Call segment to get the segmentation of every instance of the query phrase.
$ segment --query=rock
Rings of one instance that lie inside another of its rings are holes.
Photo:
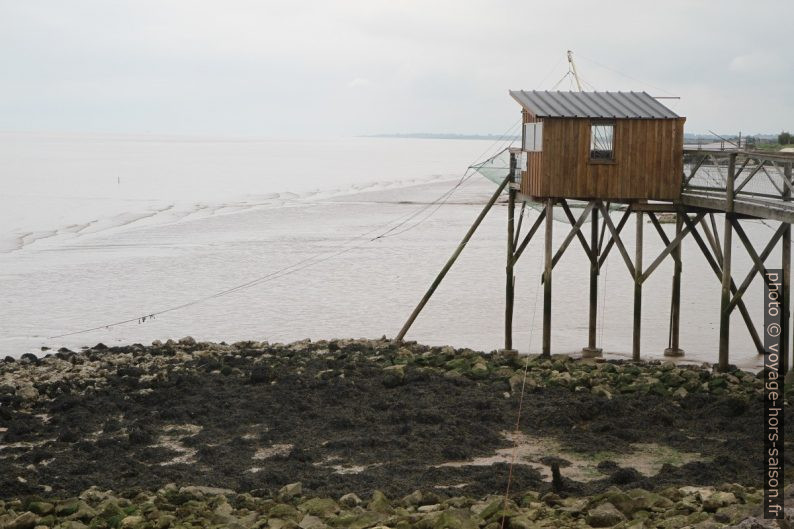
[[[407,507],[412,506],[418,506],[422,505],[423,496],[421,490],[415,490],[410,494],[405,496],[401,501],[402,505]]]
[[[39,394],[35,387],[31,384],[26,384],[19,387],[16,392],[17,396],[26,401],[33,401],[38,398]]]
[[[372,498],[367,507],[370,510],[382,513],[387,513],[392,511],[392,509],[389,501],[383,493],[376,489],[373,493]]]
[[[737,499],[733,493],[727,492],[717,491],[705,498],[702,503],[704,510],[708,512],[714,512],[719,508],[738,503]]]
[[[33,529],[37,525],[38,521],[38,517],[34,513],[30,512],[25,512],[14,519],[8,524],[3,526],[3,529]]]
[[[85,521],[89,521],[97,516],[97,512],[84,501],[81,500],[76,503],[76,510],[70,515],[68,517],[69,520]]]
[[[334,500],[327,498],[313,498],[298,505],[298,509],[302,512],[312,515],[322,517],[326,517],[339,512],[340,508]]]
[[[140,516],[125,516],[121,521],[120,527],[123,529],[136,529],[144,524],[144,518]]]
[[[89,529],[88,526],[78,521],[71,520],[62,522],[58,525],[58,529]]]
[[[214,487],[198,486],[186,486],[179,489],[179,493],[192,496],[196,498],[201,498],[207,496],[221,496],[236,495],[234,490]]]
[[[25,353],[21,355],[20,360],[23,363],[37,365],[39,364],[39,360],[37,356],[35,354],[31,353]]]
[[[33,501],[28,506],[28,510],[33,513],[40,516],[45,516],[52,513],[54,510],[54,504],[48,502],[38,501]]]
[[[299,525],[300,529],[325,529],[327,526],[321,519],[315,516],[306,514],[308,515],[304,516]]]
[[[187,336],[179,340],[179,344],[184,346],[188,346],[188,347],[196,345],[196,341],[193,337],[189,336]]]
[[[401,364],[389,366],[383,369],[383,377],[382,382],[385,387],[390,388],[396,387],[403,384],[405,380],[405,365]]]
[[[682,515],[677,515],[675,516],[667,517],[659,521],[656,525],[657,529],[679,529],[688,526],[688,521],[686,516]]]
[[[591,388],[591,393],[594,395],[603,397],[608,399],[612,399],[612,394],[607,387],[601,385],[597,385]]]
[[[688,391],[682,386],[679,386],[672,394],[672,396],[679,399],[683,399],[684,398],[688,395]]]
[[[762,519],[754,517],[750,517],[746,519],[735,525],[730,527],[729,529],[777,529],[780,527],[774,520],[770,520]]]
[[[444,511],[434,519],[433,525],[433,529],[477,529],[478,525],[472,519],[469,511],[461,509],[450,509]]]
[[[509,519],[509,529],[536,529],[538,526],[529,518],[525,516],[517,516]],[[501,528],[501,524],[497,527]]]
[[[624,516],[615,506],[608,502],[606,502],[588,511],[586,518],[587,523],[593,527],[611,527],[625,520]]]
[[[472,377],[476,379],[483,379],[487,377],[489,373],[489,370],[487,365],[483,360],[479,360],[474,363],[469,372]]]
[[[281,488],[278,492],[278,497],[283,500],[288,500],[298,496],[302,495],[302,483],[298,482],[288,484]]]
[[[339,503],[344,506],[350,508],[356,507],[362,503],[362,500],[355,493],[349,493],[344,495],[339,499]]]
[[[271,382],[274,378],[272,371],[268,366],[258,365],[252,368],[249,380],[251,384],[260,384],[267,383]]]

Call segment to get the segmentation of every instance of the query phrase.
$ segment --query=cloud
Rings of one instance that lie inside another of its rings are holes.
[[[19,2],[0,0],[0,129],[82,130],[87,126],[106,131],[268,136],[349,135],[399,130],[422,131],[501,132],[516,119],[518,108],[506,93],[508,89],[548,89],[566,73],[565,50],[573,49],[580,76],[597,90],[645,90],[654,95],[681,95],[675,110],[686,116],[688,130],[726,129],[781,130],[794,124],[794,70],[778,50],[788,49],[789,22],[794,16],[794,2],[756,1],[752,12],[766,23],[747,26],[743,0],[724,0],[715,12],[713,2],[685,0],[649,1],[615,0],[593,9],[592,0],[471,0],[467,1],[375,0],[225,0],[100,0]]]
[[[352,80],[348,83],[348,87],[353,88],[364,88],[368,87],[372,84],[369,79],[357,77]]]
[[[773,75],[788,68],[785,60],[776,53],[768,52],[758,52],[746,54],[738,55],[731,60],[729,67],[730,71],[742,74],[758,74]]]

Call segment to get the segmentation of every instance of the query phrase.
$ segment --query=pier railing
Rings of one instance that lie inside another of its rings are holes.
[[[721,211],[733,211],[755,217],[794,222],[794,211],[792,175],[792,167],[794,156],[741,151],[684,150],[684,171],[682,185],[682,202],[689,205],[698,206]]]

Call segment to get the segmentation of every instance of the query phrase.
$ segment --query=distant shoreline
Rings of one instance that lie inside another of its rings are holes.
[[[520,135],[504,136],[493,134],[472,134],[418,133],[383,133],[381,134],[363,135],[358,137],[373,138],[395,138],[418,139],[442,139],[465,140],[518,140],[522,137]]]

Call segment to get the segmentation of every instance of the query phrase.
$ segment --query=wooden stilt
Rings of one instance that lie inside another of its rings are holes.
[[[642,269],[643,237],[643,213],[639,211],[636,214],[636,239],[635,243],[634,280],[634,304],[633,327],[633,338],[632,357],[634,361],[640,361],[641,337],[641,316],[642,294],[642,279],[641,281]]]
[[[590,284],[589,293],[590,297],[589,312],[588,341],[588,346],[582,349],[582,354],[585,357],[594,357],[602,355],[602,349],[598,348],[596,342],[598,289],[599,261],[599,234],[598,219],[599,211],[597,207],[593,207],[591,214],[591,241],[590,246],[591,250],[590,261]]]
[[[726,208],[724,228],[721,304],[720,321],[719,358],[719,371],[727,371],[729,364],[729,348],[731,288],[731,263],[733,227],[732,218],[733,214],[734,188],[736,153],[732,153],[729,158],[728,173],[726,181]]]
[[[544,284],[543,329],[542,356],[550,356],[551,352],[551,315],[552,293],[552,264],[553,258],[552,247],[553,225],[553,212],[554,200],[550,198],[546,200],[545,231],[545,255]]]
[[[472,225],[450,258],[435,279],[429,288],[399,332],[395,339],[397,341],[401,341],[427,303],[467,244],[470,239],[511,179],[511,175],[508,175],[499,186]]]
[[[684,351],[679,347],[680,324],[680,297],[681,283],[682,261],[682,249],[680,243],[675,249],[672,254],[674,261],[674,269],[672,285],[670,323],[669,340],[668,347],[664,352],[664,356],[676,357],[684,356]],[[676,213],[676,237],[681,233],[683,226],[683,220],[680,213]]]
[[[504,347],[505,350],[512,350],[512,328],[514,297],[514,264],[513,260],[515,239],[515,222],[514,218],[515,208],[516,190],[511,186],[508,191],[508,212],[507,235],[506,278],[505,328]],[[511,184],[514,180],[516,165],[516,157],[514,153],[510,153],[510,166]]]

